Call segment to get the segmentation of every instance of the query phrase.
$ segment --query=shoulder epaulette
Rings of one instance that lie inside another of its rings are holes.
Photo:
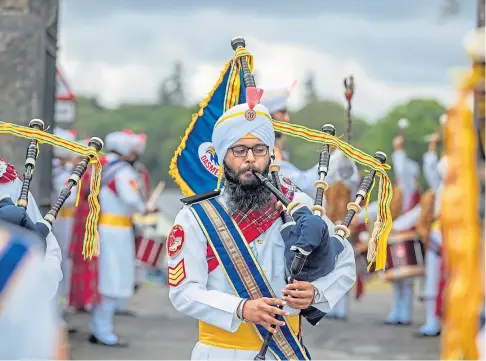
[[[0,183],[7,183],[12,181],[16,179],[20,179],[17,172],[16,172],[15,168],[12,164],[8,163],[1,157],[0,158]]]
[[[280,181],[282,186],[289,188],[293,191],[297,190],[298,191],[302,192],[302,190],[294,183],[287,177],[285,177],[281,175],[279,175],[280,177]]]
[[[190,205],[194,203],[209,199],[217,196],[222,192],[219,190],[214,190],[199,194],[180,199],[181,202],[186,205]]]

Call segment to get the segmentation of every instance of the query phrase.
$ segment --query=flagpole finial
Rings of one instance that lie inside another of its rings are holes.
[[[235,37],[231,40],[231,45],[234,51],[235,49],[235,52],[238,48],[243,47],[243,49],[246,45],[246,43],[243,37],[239,36]]]

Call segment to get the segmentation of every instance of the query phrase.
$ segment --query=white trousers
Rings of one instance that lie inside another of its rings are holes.
[[[115,311],[121,299],[104,295],[101,295],[102,298],[100,303],[94,307],[91,317],[90,328],[91,333],[97,338],[104,343],[109,344],[114,344],[118,342],[118,338],[114,331],[113,320]]]
[[[258,351],[250,350],[252,351],[229,349],[221,348],[204,344],[198,342],[195,346],[192,352],[191,356],[191,360],[253,360],[258,353]],[[264,358],[267,360],[277,360],[270,351],[268,351]]]

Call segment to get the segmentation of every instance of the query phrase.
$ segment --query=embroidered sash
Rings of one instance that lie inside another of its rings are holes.
[[[211,246],[226,277],[236,295],[243,298],[256,299],[263,297],[274,298],[276,297],[270,285],[237,224],[220,203],[213,198],[192,205],[191,210]],[[278,360],[310,360],[306,351],[299,341],[298,337],[288,325],[288,319],[284,317],[285,326],[278,328],[272,339],[269,349]],[[252,325],[262,342],[268,332],[262,325]]]

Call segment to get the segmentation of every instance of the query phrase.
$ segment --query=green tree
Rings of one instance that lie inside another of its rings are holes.
[[[78,102],[78,118],[75,126],[81,138],[96,136],[104,138],[108,133],[126,128],[147,134],[147,146],[142,159],[150,171],[154,184],[161,180],[165,181],[168,187],[176,187],[168,172],[170,162],[195,112],[199,111],[199,106],[163,105],[155,104],[131,105],[127,104],[114,109],[93,108],[90,98],[79,97]],[[391,165],[392,141],[394,136],[398,134],[397,122],[402,117],[408,118],[410,125],[405,134],[407,154],[413,159],[422,165],[422,156],[428,146],[423,137],[438,130],[439,126],[438,120],[444,110],[443,106],[433,99],[416,99],[392,108],[386,115],[372,124],[357,114],[353,115],[352,136],[352,144],[372,155],[377,149],[386,152]],[[343,136],[345,129],[346,110],[343,105],[329,100],[315,101],[308,104],[298,111],[290,113],[292,123],[301,124],[313,129],[320,129],[326,122],[336,126],[337,136]],[[320,144],[311,143],[298,139],[288,137],[290,160],[301,169],[308,169],[317,163]],[[389,174],[393,179],[393,171]]]

